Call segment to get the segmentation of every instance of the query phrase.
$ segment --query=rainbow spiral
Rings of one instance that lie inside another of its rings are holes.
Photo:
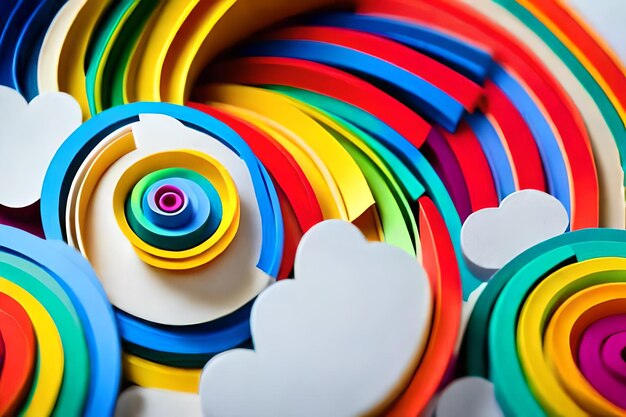
[[[76,245],[97,271],[109,298],[116,308],[121,335],[127,347],[127,377],[137,383],[157,372],[175,372],[174,365],[189,368],[202,365],[211,355],[242,344],[250,337],[248,322],[251,300],[268,285],[280,266],[283,232],[276,192],[267,172],[238,134],[218,120],[195,110],[169,104],[131,104],[104,112],[85,123],[65,142],[53,160],[45,180],[41,203],[46,236],[65,240]],[[186,389],[192,391],[197,383],[197,370],[182,371],[189,381]],[[167,387],[185,388],[172,379],[157,379]]]

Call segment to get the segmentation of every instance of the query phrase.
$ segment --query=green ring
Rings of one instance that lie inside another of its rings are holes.
[[[587,229],[561,235],[534,246],[511,261],[492,278],[479,298],[469,320],[460,357],[462,365],[469,374],[487,377],[494,382],[497,397],[506,415],[544,415],[545,413],[528,387],[524,374],[518,359],[516,345],[516,331],[517,319],[527,293],[546,275],[561,268],[565,265],[599,257],[626,257],[626,231],[603,229]]]
[[[182,251],[199,245],[213,234],[221,222],[222,212],[222,204],[218,193],[210,182],[203,176],[191,170],[180,168],[167,168],[149,174],[142,178],[134,187],[126,204],[126,216],[129,226],[137,236],[150,245],[167,250]],[[184,233],[177,230],[162,228],[151,223],[144,215],[142,209],[142,200],[145,193],[151,185],[160,180],[173,177],[183,178],[194,182],[202,188],[210,202],[211,209],[206,221],[197,229]]]

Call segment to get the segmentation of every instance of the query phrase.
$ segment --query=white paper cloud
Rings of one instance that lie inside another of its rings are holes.
[[[495,397],[494,388],[492,383],[484,378],[476,377],[464,377],[454,381],[444,389],[439,398],[436,409],[436,417],[502,417],[504,415]]]
[[[216,356],[206,366],[201,377],[200,394],[204,416],[218,417],[249,416],[262,417],[331,416],[335,417],[363,415],[378,411],[392,400],[405,386],[423,352],[431,320],[431,293],[426,274],[418,262],[399,249],[380,243],[368,243],[354,225],[336,220],[321,223],[312,228],[302,239],[295,258],[295,279],[279,281],[260,294],[253,307],[251,325],[255,350],[237,349]]]
[[[68,94],[56,92],[45,93],[36,97],[29,104],[16,90],[0,85],[0,154],[2,158],[0,169],[0,204],[11,207],[24,207],[36,202],[39,198],[44,177],[50,161],[61,144],[82,122],[81,109],[77,102]]]
[[[202,417],[199,396],[193,394],[157,389],[153,389],[134,386],[123,391],[119,397],[116,406],[115,417],[169,417],[173,416],[196,417]]]
[[[489,208],[480,210],[470,215],[463,225],[461,232],[461,244],[464,255],[477,275],[486,279],[490,277],[512,259],[527,249],[545,240],[565,232],[569,223],[567,212],[561,203],[551,195],[535,190],[522,190],[507,196],[501,203],[499,208]]]

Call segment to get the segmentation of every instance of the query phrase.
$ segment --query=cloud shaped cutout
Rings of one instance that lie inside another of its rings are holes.
[[[50,92],[37,96],[29,104],[17,91],[0,85],[0,154],[3,158],[0,168],[0,178],[11,179],[0,181],[0,204],[10,207],[25,207],[39,200],[44,177],[49,164],[53,156],[63,142],[83,121],[80,107],[76,100],[66,93]]]
[[[512,259],[527,249],[545,240],[565,232],[569,223],[567,212],[561,203],[551,195],[535,190],[522,190],[507,196],[501,203],[499,208],[489,208],[480,210],[470,215],[463,225],[461,232],[461,244],[464,255],[477,275],[486,279],[490,277]]]
[[[460,416],[469,417],[502,417],[504,414],[499,405],[495,397],[494,387],[492,383],[484,378],[476,377],[463,377],[454,381],[445,388],[441,394],[437,403],[436,412],[436,417],[456,417]]]
[[[199,396],[194,394],[133,386],[123,391],[120,395],[116,404],[115,417],[169,417],[173,416],[202,417]]]
[[[356,227],[349,223],[332,220],[318,224],[306,233],[297,250],[295,261],[295,279],[279,281],[259,295],[252,309],[251,327],[255,350],[235,349],[216,356],[204,367],[199,389],[204,415],[224,417],[241,416],[272,417],[285,416],[357,416],[379,412],[401,392],[415,368],[423,351],[431,321],[431,293],[426,274],[420,264],[400,249],[381,243],[368,243]]]

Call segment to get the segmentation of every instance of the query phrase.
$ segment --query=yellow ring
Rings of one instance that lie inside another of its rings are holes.
[[[620,282],[624,280],[624,271],[626,271],[626,258],[597,258],[566,266],[556,271],[540,282],[527,298],[518,320],[517,333],[517,346],[519,359],[532,391],[538,401],[549,415],[585,416],[589,414],[575,402],[561,384],[549,365],[544,361],[543,346],[543,334],[550,316],[567,297],[580,290],[593,285],[611,282]]]
[[[295,107],[303,112],[315,120],[337,132],[361,151],[379,169],[388,185],[398,195],[404,197],[404,194],[398,182],[382,159],[360,138],[328,116],[314,107],[305,103],[289,98],[289,102]],[[400,240],[410,240],[410,244],[403,245],[402,248],[419,259],[421,259],[421,248],[418,230],[414,221],[411,225],[405,225],[404,218],[400,218],[400,223],[408,235],[409,229],[415,238],[411,239],[407,236],[401,236]],[[413,213],[407,198],[400,198],[398,202],[398,207],[410,213]],[[384,241],[390,241],[386,237]]]
[[[213,158],[203,153],[193,150],[180,150],[155,153],[139,160],[125,171],[117,183],[113,198],[113,206],[115,217],[121,230],[134,247],[139,257],[145,262],[156,267],[168,269],[188,269],[207,263],[223,252],[234,237],[239,226],[240,202],[236,187],[227,170]],[[223,210],[222,220],[214,234],[210,238],[198,245],[190,249],[182,251],[172,251],[160,249],[148,244],[142,240],[132,231],[126,219],[125,208],[125,202],[133,186],[145,175],[160,169],[168,168],[173,165],[185,168],[189,168],[208,179],[217,190],[222,202]]]
[[[134,355],[125,353],[123,356],[123,366],[125,378],[134,383],[140,386],[148,388],[154,388],[193,393],[198,393],[199,383],[201,373],[201,369],[188,369],[173,367],[152,362]]]
[[[88,119],[91,115],[88,103],[86,85],[85,62],[85,55],[87,54],[88,46],[92,34],[100,18],[110,4],[111,0],[86,0],[78,12],[69,29],[60,54],[58,73],[58,91],[63,91],[69,93],[77,100],[81,107],[84,119]]]
[[[212,103],[212,106],[227,112],[249,123],[270,136],[294,158],[310,183],[320,206],[324,219],[341,219],[349,221],[344,202],[336,182],[328,168],[315,152],[298,138],[298,135],[272,121],[267,118],[252,111],[228,104],[218,103]],[[361,231],[368,241],[384,241],[384,235],[380,219],[377,210],[372,206],[359,217],[352,221]]]
[[[120,132],[120,135],[104,145],[95,155],[95,156],[84,173],[81,167],[75,179],[77,186],[77,192],[73,202],[68,202],[71,211],[74,211],[74,221],[75,227],[68,231],[67,236],[72,236],[79,250],[88,258],[85,243],[82,237],[82,232],[85,223],[90,200],[93,192],[102,176],[111,165],[120,158],[136,149],[136,146],[129,126],[126,131]],[[87,162],[94,152],[91,153],[86,161]],[[66,221],[68,225],[73,224],[69,221]]]
[[[560,306],[551,319],[546,331],[544,344],[545,360],[548,364],[552,365],[565,388],[578,403],[592,414],[597,415],[626,416],[626,411],[609,401],[592,386],[584,376],[577,365],[574,356],[576,348],[571,342],[578,343],[583,332],[589,325],[598,320],[619,313],[626,313],[626,283],[620,283],[604,284],[591,287],[572,296]]]
[[[183,24],[198,4],[200,0],[171,0],[163,3],[161,9],[155,12],[154,23],[145,31],[150,30],[150,42],[147,43],[137,70],[137,98],[141,101],[161,101],[161,86],[164,63],[167,53],[173,42],[176,35]]]
[[[164,101],[183,105],[191,87],[189,69],[197,58],[198,52],[205,41],[209,39],[212,44],[216,42],[216,36],[212,33],[212,29],[231,8],[237,0],[217,0],[210,2],[199,2],[193,13],[182,25],[173,42],[173,53],[168,53],[165,59],[161,78],[170,81],[161,85],[161,97]],[[186,39],[181,37],[186,35]],[[197,74],[193,74],[194,79]]]

